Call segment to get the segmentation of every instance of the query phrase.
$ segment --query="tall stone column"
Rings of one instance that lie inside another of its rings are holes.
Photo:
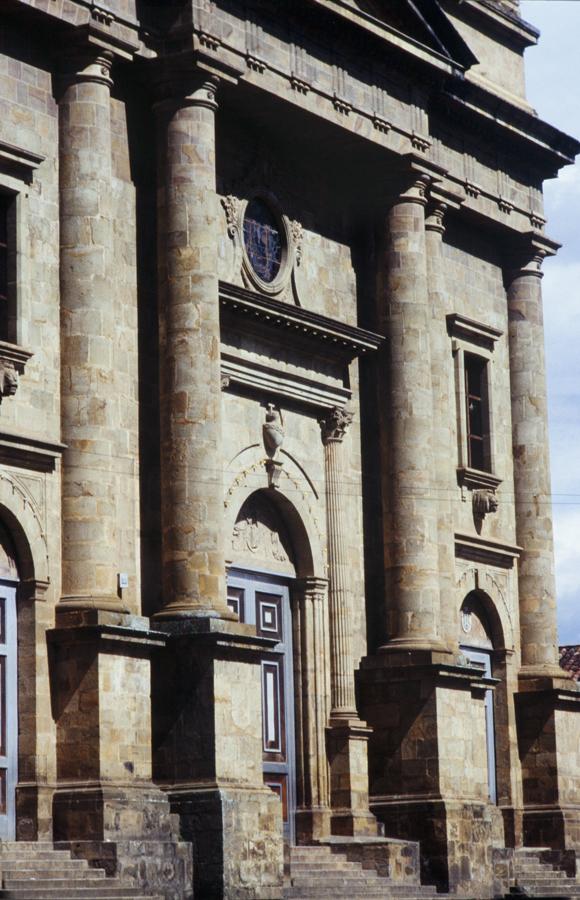
[[[200,72],[174,79],[182,93],[158,104],[162,168],[160,175],[163,198],[160,211],[161,281],[161,416],[163,587],[165,604],[157,617],[209,616],[234,617],[226,604],[223,521],[222,444],[218,270],[218,212],[215,163],[215,124],[217,79]]]
[[[445,268],[445,259],[443,255],[443,239],[445,232],[445,219],[450,205],[459,206],[453,199],[446,201],[432,197],[425,211],[425,236],[430,316],[431,375],[433,396],[433,503],[437,519],[440,611],[441,618],[438,631],[442,641],[450,646],[457,643],[457,630],[458,612],[456,608],[455,579],[454,529],[452,499],[457,490],[456,467],[450,453],[454,443],[452,424],[456,416],[450,340],[447,332],[446,315],[454,311],[451,307],[446,287]]]
[[[59,99],[59,152],[61,256],[61,371],[62,438],[67,447],[63,456],[62,487],[62,607],[125,611],[125,606],[117,594],[117,573],[119,569],[119,518],[118,478],[131,463],[116,452],[117,433],[122,427],[115,388],[114,345],[116,339],[114,277],[112,262],[113,227],[111,179],[110,70],[113,56],[101,49],[87,47],[68,58]]]
[[[334,408],[326,419],[321,421],[322,437],[325,449],[326,494],[329,580],[329,611],[331,682],[331,719],[357,717],[356,709],[352,641],[352,616],[346,536],[347,521],[342,499],[344,488],[344,475],[342,461],[343,448],[342,444],[346,431],[353,419],[353,413],[348,409]]]
[[[434,500],[433,467],[433,397],[431,371],[429,295],[427,281],[424,207],[426,203],[425,190],[430,177],[421,173],[408,175],[406,188],[393,203],[387,215],[383,264],[379,276],[379,322],[387,338],[385,382],[379,396],[382,419],[382,449],[384,464],[383,490],[385,514],[385,565],[387,580],[387,628],[389,639],[385,649],[438,649],[439,593],[437,535],[437,506]]]
[[[328,737],[330,768],[330,791],[332,811],[331,828],[334,834],[377,835],[377,824],[368,807],[368,741],[371,731],[359,718],[356,708],[352,643],[352,615],[346,543],[347,520],[342,501],[344,489],[343,440],[345,433],[353,418],[353,412],[343,408],[334,408],[321,425],[325,456],[329,583],[330,683],[330,715]]]
[[[509,342],[516,528],[517,542],[522,549],[518,570],[522,665],[522,674],[561,674],[558,664],[556,604],[554,567],[546,385],[541,284],[543,258],[555,252],[552,243],[531,240],[528,246],[514,259],[506,273],[509,326]]]

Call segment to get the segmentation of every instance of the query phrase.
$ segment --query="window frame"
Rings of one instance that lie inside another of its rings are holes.
[[[501,482],[501,478],[494,474],[496,462],[493,397],[494,365],[493,356],[495,345],[504,332],[454,313],[447,317],[448,333],[452,339],[451,343],[455,372],[456,411],[458,456],[457,475],[459,484],[466,487],[495,489]],[[470,359],[478,360],[481,364],[482,378],[481,400],[484,412],[484,421],[482,431],[484,468],[473,467],[470,449],[470,431],[468,415],[467,366]]]

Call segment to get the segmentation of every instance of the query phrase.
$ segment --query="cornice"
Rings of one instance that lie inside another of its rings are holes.
[[[467,13],[471,18],[478,19],[506,39],[513,45],[522,50],[537,43],[539,35],[539,30],[515,14],[502,9],[498,5],[487,0],[463,0],[459,9],[454,1],[453,13],[459,17]]]
[[[358,327],[346,324],[322,315],[257,293],[225,282],[219,282],[220,305],[224,311],[235,317],[242,323],[244,319],[250,322],[252,329],[257,322],[273,332],[284,332],[290,338],[300,342],[316,343],[320,352],[327,356],[352,358],[375,352],[385,340],[382,336]]]
[[[455,533],[455,553],[456,557],[500,568],[512,568],[522,551],[521,547],[503,542],[482,538],[475,534]]]

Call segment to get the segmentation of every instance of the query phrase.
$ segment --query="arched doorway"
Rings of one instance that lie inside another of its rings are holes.
[[[294,840],[294,813],[296,802],[296,771],[294,725],[294,696],[291,584],[296,574],[292,544],[284,522],[275,504],[261,491],[247,499],[238,514],[232,537],[232,564],[228,577],[228,604],[244,623],[255,625],[258,635],[274,641],[262,660],[262,727],[264,782],[279,795],[282,803],[284,835],[289,842]]]
[[[228,604],[243,622],[254,625],[259,636],[270,638],[272,643],[262,659],[262,738],[264,783],[277,793],[282,802],[284,838],[292,844],[295,839],[295,815],[297,800],[297,774],[295,720],[295,655],[299,650],[295,636],[295,623],[292,608],[298,566],[295,545],[283,515],[284,499],[279,495],[273,498],[269,490],[260,490],[249,496],[239,510],[233,530],[228,578]]]
[[[17,647],[17,619],[16,596],[18,577],[15,551],[10,538],[4,527],[0,523],[0,840],[14,840],[16,829],[16,788],[18,772]]]
[[[460,613],[461,619],[462,639],[460,650],[470,661],[484,666],[484,676],[491,679],[494,671],[492,666],[494,645],[492,631],[482,600],[474,590],[467,595],[462,605]],[[495,732],[494,693],[490,686],[485,693],[485,709],[488,783],[489,799],[492,804],[497,804],[496,738]]]

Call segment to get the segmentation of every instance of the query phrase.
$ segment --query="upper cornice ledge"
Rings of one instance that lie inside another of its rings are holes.
[[[251,320],[253,328],[257,321],[274,330],[284,330],[300,339],[304,338],[314,340],[320,345],[326,346],[332,355],[339,353],[351,358],[378,350],[384,340],[382,336],[370,331],[332,319],[328,317],[285,302],[265,297],[255,292],[220,280],[219,286],[220,304],[225,310]]]

